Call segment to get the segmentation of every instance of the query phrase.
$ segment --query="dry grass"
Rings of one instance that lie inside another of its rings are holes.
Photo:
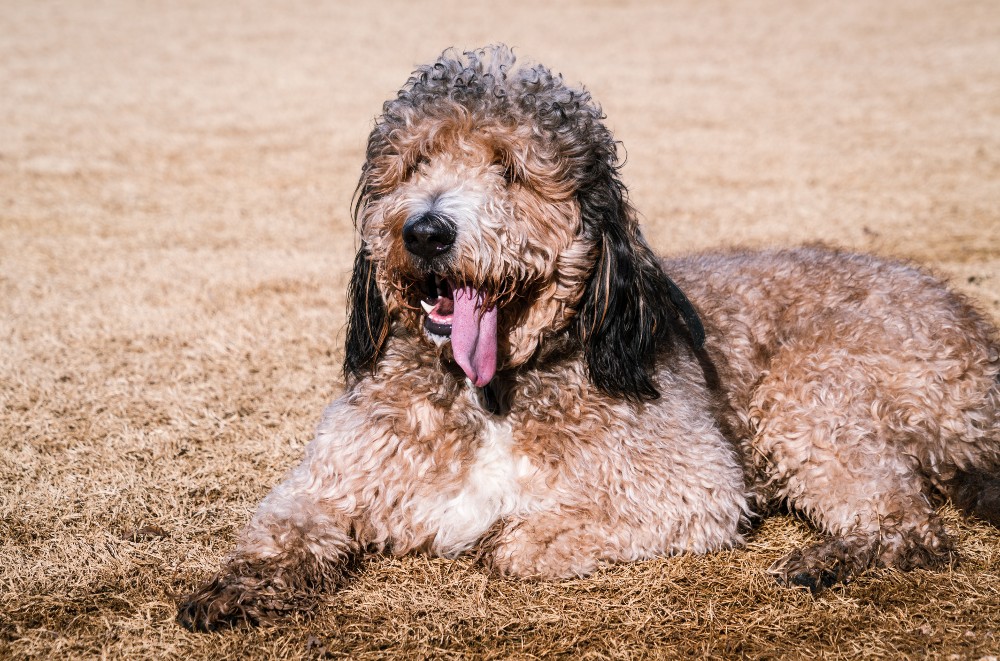
[[[422,558],[374,559],[313,618],[220,635],[192,636],[174,623],[173,597],[214,569],[259,498],[298,459],[324,404],[338,393],[346,272],[355,246],[347,212],[371,118],[412,67],[451,43],[466,46],[501,40],[589,85],[630,153],[625,173],[655,246],[673,252],[724,244],[787,244],[814,240],[920,259],[946,275],[996,317],[1000,317],[1000,17],[994,2],[796,3],[756,0],[744,4],[603,2],[415,3],[140,3],[1,2],[0,36],[0,656],[257,658],[307,656],[671,658],[677,656],[817,657],[920,656],[975,658],[1000,651],[1000,533],[944,512],[958,536],[961,561],[948,572],[876,573],[817,598],[773,585],[762,569],[811,534],[794,520],[771,519],[745,549],[706,557],[680,557],[608,569],[587,580],[536,584],[490,579],[470,564]]]

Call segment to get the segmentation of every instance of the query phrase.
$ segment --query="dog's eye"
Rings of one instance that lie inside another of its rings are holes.
[[[497,161],[497,164],[500,168],[505,181],[508,185],[520,181],[520,175],[512,160],[507,159]]]
[[[423,166],[429,162],[429,160],[425,155],[421,154],[408,164],[404,171],[404,179],[409,179]]]

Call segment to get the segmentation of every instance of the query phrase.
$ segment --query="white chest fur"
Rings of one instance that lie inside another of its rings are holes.
[[[528,508],[528,482],[535,469],[527,457],[517,455],[513,450],[514,443],[509,423],[491,421],[487,423],[473,463],[467,471],[459,488],[429,499],[424,505],[422,515],[426,529],[436,531],[431,544],[432,552],[447,557],[455,556],[468,549],[502,517],[523,512]]]

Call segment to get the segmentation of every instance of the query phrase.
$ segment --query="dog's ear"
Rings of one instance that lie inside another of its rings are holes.
[[[658,355],[680,336],[698,350],[704,342],[704,330],[696,310],[679,288],[665,273],[639,231],[633,210],[627,200],[627,191],[621,183],[613,166],[602,164],[606,169],[603,184],[581,189],[579,196],[585,231],[593,232],[600,249],[596,265],[587,283],[576,319],[577,335],[584,349],[591,381],[601,390],[611,395],[637,401],[656,399],[659,395],[653,376]]]
[[[386,307],[376,281],[375,266],[372,262],[368,248],[363,244],[357,253],[348,292],[348,313],[347,334],[344,361],[344,376],[350,382],[373,372],[381,354],[389,329],[389,321]]]

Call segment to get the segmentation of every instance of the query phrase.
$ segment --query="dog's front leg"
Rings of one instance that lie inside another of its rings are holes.
[[[237,548],[219,573],[199,589],[183,598],[179,604],[178,621],[191,630],[210,631],[243,623],[255,624],[284,612],[301,609],[314,603],[318,594],[338,587],[364,547],[364,540],[358,538],[358,531],[364,529],[360,499],[365,467],[357,455],[364,451],[354,407],[341,400],[330,407],[316,439],[309,445],[306,458],[262,502],[249,525],[241,533]]]

